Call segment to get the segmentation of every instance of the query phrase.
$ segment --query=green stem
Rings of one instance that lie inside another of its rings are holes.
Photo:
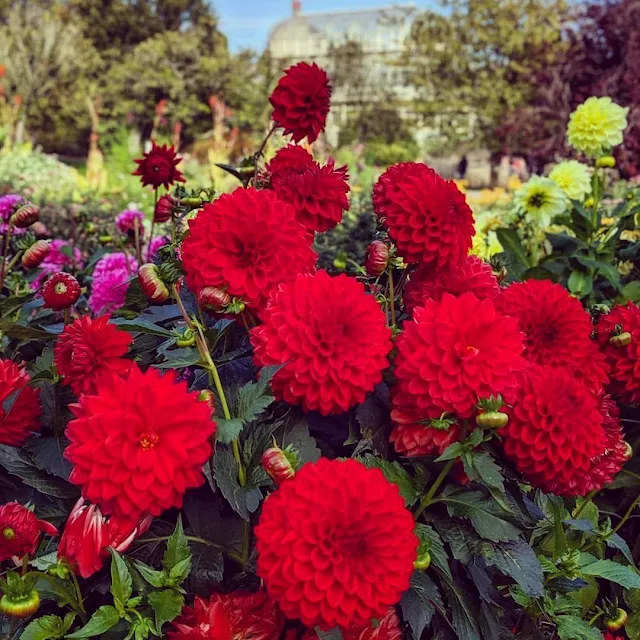
[[[630,471],[626,469],[622,469],[622,473],[625,473],[636,479],[640,480],[640,475]]]
[[[604,540],[617,533],[626,522],[629,518],[634,510],[640,502],[640,493],[631,504],[625,514],[620,521],[613,530],[603,537]]]
[[[154,191],[154,201],[153,214],[149,240],[146,259],[149,263],[151,260],[151,247],[153,239],[155,223],[155,212],[158,200],[158,188],[156,187]]]
[[[588,622],[589,626],[593,626],[593,625],[604,613],[605,612],[601,610],[592,617]]]
[[[20,257],[21,257],[22,253],[20,250],[12,259],[9,264],[7,268],[7,272],[8,274],[15,265]]]
[[[258,170],[258,161],[264,150],[268,141],[277,128],[277,124],[274,124],[265,137],[260,146],[258,150],[254,155],[254,177],[253,179],[255,184],[257,178]]]
[[[393,266],[390,264],[388,268],[389,295],[390,300],[391,324],[392,328],[395,328],[396,323],[395,304],[395,294],[394,287],[393,270]]]
[[[584,500],[573,516],[574,519],[578,519],[578,518],[586,507],[592,500],[598,492],[598,490],[592,490],[584,499]]]
[[[0,294],[1,294],[4,284],[6,273],[6,263],[8,255],[9,245],[11,236],[12,226],[10,222],[7,223],[7,228],[5,233],[3,245],[2,264],[0,267]]]
[[[445,465],[425,496],[423,497],[417,510],[413,516],[417,520],[424,511],[432,502],[436,492],[454,465],[456,461],[455,459],[450,459]]]

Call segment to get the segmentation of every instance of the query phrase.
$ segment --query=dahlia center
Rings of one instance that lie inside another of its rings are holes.
[[[12,540],[14,539],[16,535],[14,529],[8,527],[4,529],[3,528],[2,534],[3,538],[7,540]]]
[[[540,193],[533,193],[529,199],[529,205],[533,208],[541,208],[545,203],[546,199],[545,194],[540,192]]]
[[[475,358],[479,353],[479,349],[475,346],[462,343],[456,345],[456,352],[459,357],[463,360],[467,360]]]
[[[364,558],[368,555],[368,546],[361,532],[347,531],[333,531],[328,533],[320,543],[320,549],[326,554],[332,556],[338,556],[348,560]]]
[[[64,282],[60,282],[55,285],[54,289],[56,293],[56,294],[61,295],[65,294],[68,290],[66,284],[62,283]]]
[[[146,432],[142,434],[139,442],[142,449],[145,450],[153,449],[159,442],[159,438],[158,434],[154,433],[148,433]]]

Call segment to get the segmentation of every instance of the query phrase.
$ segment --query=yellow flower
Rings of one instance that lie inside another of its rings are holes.
[[[519,177],[515,176],[510,176],[508,179],[507,185],[507,189],[510,191],[517,191],[522,185],[522,183]]]
[[[628,108],[624,108],[613,102],[610,97],[590,97],[571,114],[567,130],[567,139],[571,146],[589,156],[594,157],[604,153],[611,148],[622,143],[623,139],[622,133],[627,125],[627,118]]]
[[[627,276],[633,271],[634,267],[634,263],[630,261],[623,261],[618,264],[618,269],[619,273],[623,276]]]
[[[632,230],[622,230],[620,237],[621,239],[630,242],[634,242],[640,239],[640,229],[636,229]]]
[[[497,237],[497,235],[493,230],[488,233],[478,233],[474,236],[472,246],[470,253],[486,260],[489,260],[492,256],[502,252],[504,250]]]
[[[615,223],[616,219],[612,217],[603,217],[601,220],[601,225],[604,227],[609,227],[613,225]]]
[[[514,200],[517,209],[534,219],[542,226],[548,226],[552,218],[563,213],[566,208],[566,198],[563,192],[553,180],[538,176],[534,176],[515,193]]]
[[[591,178],[588,166],[575,160],[569,160],[557,164],[549,174],[549,178],[555,182],[570,199],[582,202],[587,195],[591,192]]]

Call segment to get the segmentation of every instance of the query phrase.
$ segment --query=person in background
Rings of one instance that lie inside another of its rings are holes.
[[[465,178],[467,170],[468,162],[467,156],[463,155],[458,165],[458,175],[461,180]]]

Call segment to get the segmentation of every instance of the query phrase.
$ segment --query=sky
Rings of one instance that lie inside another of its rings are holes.
[[[279,22],[291,16],[292,9],[290,0],[213,0],[214,8],[221,21],[221,29],[228,38],[230,48],[234,53],[244,48],[251,48],[260,52],[264,50],[270,29]],[[393,0],[301,0],[303,12],[324,12],[383,7],[394,4]],[[434,0],[397,0],[395,4],[412,4],[420,8],[434,7]]]

